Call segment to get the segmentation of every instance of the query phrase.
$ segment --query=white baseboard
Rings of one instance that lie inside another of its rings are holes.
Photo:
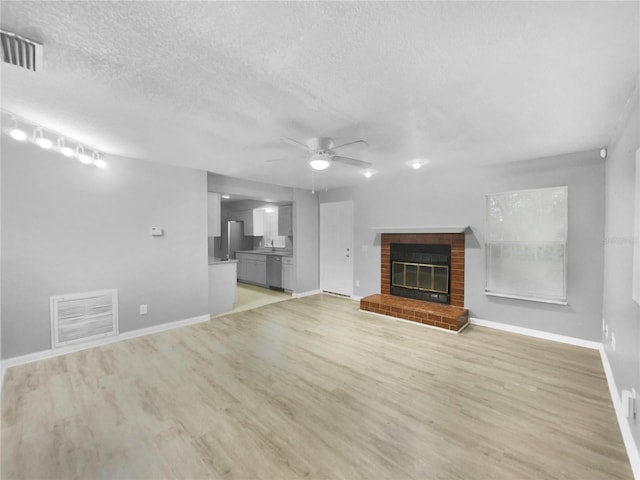
[[[627,453],[635,480],[640,480],[640,452],[636,444],[628,422],[624,412],[624,408],[621,401],[610,364],[604,347],[600,347],[600,354],[612,401]]]
[[[608,383],[610,394],[623,440],[635,479],[640,480],[640,453],[636,444],[630,428],[624,413],[623,408],[614,379],[612,370],[602,343],[575,338],[506,324],[474,318],[469,318],[471,324],[472,324],[505,331],[554,341],[598,350],[600,354],[606,379]]]
[[[4,374],[5,370],[12,367],[59,356],[75,352],[139,337],[203,322],[210,320],[210,315],[202,315],[187,319],[175,321],[136,330],[124,332],[112,337],[103,338],[98,340],[77,345],[73,345],[55,349],[51,349],[15,357],[4,359],[2,363],[2,379],[4,379]]]
[[[351,296],[351,300],[353,300],[358,302],[364,297],[360,296]]]
[[[0,362],[1,365],[0,370],[0,397],[1,397],[5,374],[6,368],[6,362]]]
[[[301,298],[314,295],[321,294],[322,292],[319,288],[318,290],[314,290],[303,292],[297,293],[293,293],[292,296],[294,298]]]
[[[472,324],[519,334],[558,342],[598,350],[603,346],[600,342],[590,341],[573,337],[566,336],[527,328],[510,325],[498,322],[491,321],[470,317],[468,321]]]

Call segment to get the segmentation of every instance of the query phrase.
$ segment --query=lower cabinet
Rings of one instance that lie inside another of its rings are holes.
[[[266,256],[253,254],[239,253],[237,254],[238,264],[238,280],[243,282],[250,283],[262,286],[266,286],[267,281],[266,262]]]
[[[289,291],[293,291],[295,282],[294,281],[294,261],[293,257],[282,257],[282,289]]]

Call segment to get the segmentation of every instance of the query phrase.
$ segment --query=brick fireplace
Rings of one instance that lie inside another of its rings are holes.
[[[377,313],[458,332],[468,324],[468,310],[464,308],[464,300],[465,236],[463,227],[462,231],[451,233],[381,233],[381,293],[362,298],[360,304],[361,310]],[[439,274],[436,272],[442,272],[437,288],[415,279],[418,275],[426,278]],[[403,244],[408,247],[403,250],[408,250],[412,256],[406,261],[398,262],[398,253],[392,254],[392,245],[395,252],[402,249]],[[408,275],[414,279],[409,288],[398,288],[398,278],[406,278]],[[444,252],[450,252],[450,256],[444,261],[433,262],[430,258],[444,259]],[[444,276],[445,264],[448,268],[447,277]],[[443,252],[435,255],[428,252]],[[419,275],[417,271],[425,271]]]

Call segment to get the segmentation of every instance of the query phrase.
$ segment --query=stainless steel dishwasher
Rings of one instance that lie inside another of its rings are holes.
[[[281,257],[276,255],[267,255],[267,284],[269,288],[279,290],[283,290],[282,285],[282,264]]]

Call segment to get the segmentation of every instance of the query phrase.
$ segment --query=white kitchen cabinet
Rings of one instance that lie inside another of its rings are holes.
[[[247,281],[247,270],[248,260],[245,255],[240,253],[236,253],[236,257],[238,261],[237,276],[238,281],[242,281],[243,282]]]
[[[294,291],[294,261],[293,257],[282,257],[282,289],[289,291]]]
[[[207,204],[208,232],[208,236],[213,237],[217,237],[221,236],[221,221],[220,198],[220,193],[208,192],[207,199],[208,203]]]
[[[258,259],[254,259],[250,265],[249,272],[249,277],[252,282],[259,285],[267,285],[267,272],[266,257],[262,256],[262,258]]]
[[[292,205],[287,205],[278,207],[278,236],[293,236],[292,223]]]
[[[238,253],[236,254],[238,261],[238,280],[247,283],[249,283],[261,286],[266,286],[267,281],[266,266],[266,256],[258,254]]]
[[[244,226],[244,232],[245,236],[264,236],[264,209],[260,208],[255,208],[257,209],[250,210],[245,213]]]

